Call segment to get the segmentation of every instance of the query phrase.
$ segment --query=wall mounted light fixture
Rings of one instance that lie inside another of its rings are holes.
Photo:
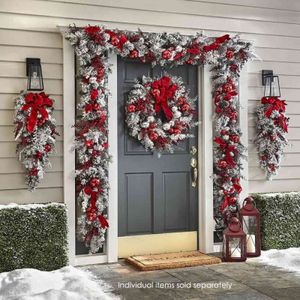
[[[262,70],[262,85],[265,86],[264,95],[266,97],[281,97],[280,85],[279,80],[279,76],[273,74],[273,70]]]
[[[43,78],[42,73],[41,62],[39,58],[26,58],[26,65],[27,85],[27,90],[30,91],[42,91],[44,88]]]

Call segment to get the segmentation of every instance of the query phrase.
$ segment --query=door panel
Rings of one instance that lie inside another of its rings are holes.
[[[192,188],[191,183],[190,150],[192,146],[197,146],[197,128],[193,129],[196,138],[186,140],[176,147],[175,154],[165,153],[159,158],[157,154],[146,150],[138,141],[129,136],[125,122],[125,105],[128,93],[135,83],[136,78],[140,80],[143,75],[154,77],[163,74],[163,70],[159,67],[152,68],[151,65],[124,59],[118,57],[118,173],[119,236],[140,235],[189,231],[197,231],[197,209],[198,205],[197,194],[197,188]],[[182,77],[186,86],[190,91],[190,95],[195,98],[198,94],[197,66],[181,66],[170,70],[165,70],[170,74]]]
[[[152,211],[153,197],[153,173],[145,173],[143,174],[126,174],[126,180],[127,198],[126,200],[127,204],[128,230],[128,234],[143,234],[152,232],[152,223],[153,215]]]

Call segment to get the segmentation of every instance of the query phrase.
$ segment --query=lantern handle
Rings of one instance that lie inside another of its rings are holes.
[[[233,232],[238,232],[242,226],[240,220],[238,218],[234,217],[232,218],[231,219],[228,225],[229,230]],[[237,229],[234,227],[237,225],[239,225],[239,228]]]
[[[245,202],[249,201],[248,198],[253,199],[252,200],[251,203],[256,209],[256,203],[252,197],[248,197],[245,199],[244,199],[242,207],[246,209],[247,210],[248,210],[245,205]]]

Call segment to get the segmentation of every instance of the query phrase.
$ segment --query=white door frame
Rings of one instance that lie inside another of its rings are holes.
[[[109,195],[108,218],[110,225],[107,236],[106,254],[84,255],[75,255],[75,211],[76,207],[75,202],[75,151],[72,150],[75,133],[74,127],[75,121],[75,72],[74,49],[67,40],[63,39],[63,94],[64,124],[64,201],[67,206],[68,212],[68,221],[69,263],[72,265],[80,265],[116,262],[118,258],[118,154],[117,113],[117,54],[111,54],[109,58],[109,62],[112,66],[112,71],[109,75],[108,79],[108,83],[111,94],[108,101],[108,109],[110,118],[108,122],[109,134],[109,153],[113,156],[113,160],[109,165],[109,178],[110,186]],[[212,87],[210,78],[211,76],[208,65],[203,67],[198,67],[199,91],[199,120],[201,123],[199,127],[198,152],[199,178],[198,187],[199,185],[198,206],[199,208],[198,219],[199,250],[203,252],[208,253],[219,250],[214,246],[213,237],[214,226],[213,213],[213,125],[212,118],[213,114]],[[243,71],[240,83],[240,99],[241,103],[240,120],[241,127],[244,134],[243,139],[244,144],[247,148],[247,96],[245,92],[247,89],[247,72]],[[248,191],[247,180],[242,181],[244,189],[243,194],[246,195]],[[244,168],[246,178],[248,174],[248,166],[245,162]]]

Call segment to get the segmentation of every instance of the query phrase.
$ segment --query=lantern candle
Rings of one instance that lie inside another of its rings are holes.
[[[231,248],[231,257],[233,257],[240,258],[241,256],[241,252],[239,248]]]
[[[253,234],[247,234],[247,243],[246,250],[247,248],[247,253],[254,253],[256,252],[255,241],[255,235]]]

